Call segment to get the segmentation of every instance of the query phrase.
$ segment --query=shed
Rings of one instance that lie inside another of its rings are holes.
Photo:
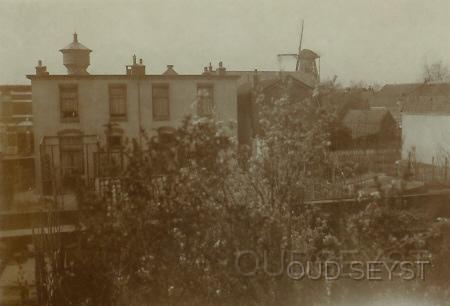
[[[374,108],[366,110],[350,110],[345,116],[342,123],[349,130],[353,142],[363,142],[366,144],[373,144],[373,145],[390,143],[396,139],[397,131],[396,123],[390,112],[384,108]]]

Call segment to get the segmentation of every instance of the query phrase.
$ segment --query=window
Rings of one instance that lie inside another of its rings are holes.
[[[118,148],[120,148],[122,145],[122,137],[119,135],[113,135],[108,137],[108,143],[109,147],[113,149]]]
[[[152,88],[152,92],[153,114],[153,119],[158,121],[169,120],[170,115],[169,110],[169,86],[166,84],[155,84]]]
[[[9,132],[5,135],[7,135],[7,147],[16,147],[18,144],[17,133],[13,132]]]
[[[61,165],[62,171],[64,175],[68,175],[81,174],[84,172],[83,153],[83,142],[81,136],[63,136],[60,139]]]
[[[32,113],[32,106],[30,102],[16,102],[12,103],[12,111],[13,115],[31,115]]]
[[[198,85],[197,90],[197,114],[200,116],[211,116],[213,113],[214,106],[213,87],[212,85]]]
[[[109,88],[110,115],[111,118],[126,118],[127,112],[127,88],[125,84],[116,84],[114,85],[110,85]]]
[[[175,132],[176,130],[172,127],[164,126],[157,129],[158,135],[158,141],[162,144],[169,144],[174,142],[175,140]]]
[[[78,119],[78,85],[60,85],[59,89],[60,91],[60,101],[61,119]]]
[[[11,113],[12,106],[12,102],[8,102],[4,101],[3,103],[0,103],[2,109],[0,113],[3,115],[1,116],[10,116],[12,112]]]

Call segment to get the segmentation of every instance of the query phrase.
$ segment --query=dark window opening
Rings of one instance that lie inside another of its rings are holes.
[[[125,84],[117,84],[113,85],[110,85],[109,88],[110,115],[113,118],[122,118],[126,117],[127,113],[127,88]]]
[[[78,119],[78,85],[61,85],[59,89],[60,89],[60,101],[61,119]]]
[[[120,148],[122,145],[122,137],[117,135],[112,135],[114,136],[109,136],[108,140],[108,144],[110,147],[111,148]]]
[[[156,84],[158,85],[153,85],[152,89],[152,93],[153,119],[159,121],[169,120],[170,116],[170,111],[169,106],[170,102],[169,97],[169,86],[165,84]]]

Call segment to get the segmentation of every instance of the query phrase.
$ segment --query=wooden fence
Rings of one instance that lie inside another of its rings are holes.
[[[385,173],[384,174],[393,176],[398,175],[398,162],[401,158],[401,153],[400,149],[371,149],[369,150],[343,150],[331,152],[331,157],[336,167],[339,167],[346,164],[358,165],[364,172]]]
[[[330,157],[333,164],[333,173],[331,179],[325,183],[321,180],[310,183],[305,192],[305,200],[334,199],[338,199],[354,197],[357,190],[356,189],[372,183],[368,182],[373,180],[374,174],[383,174],[389,176],[396,176],[400,175],[400,165],[401,153],[399,149],[371,149],[369,150],[348,150],[332,151]],[[343,177],[340,173],[347,167],[356,168],[359,173],[351,177]]]
[[[414,180],[425,182],[435,182],[450,183],[450,168],[448,156],[441,159],[433,158],[431,164],[416,162],[412,159],[402,162],[402,172],[409,172],[409,177]]]

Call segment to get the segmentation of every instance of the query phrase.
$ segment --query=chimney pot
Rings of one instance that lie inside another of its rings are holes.
[[[49,73],[47,71],[47,67],[42,65],[42,60],[38,60],[38,65],[35,67],[36,71],[36,75],[41,75],[39,76],[45,75],[49,75]]]
[[[209,72],[212,72],[213,70],[212,64],[210,61],[209,66]]]
[[[73,35],[73,42],[78,42],[77,34],[76,31]]]
[[[217,69],[217,73],[222,76],[226,74],[226,69],[223,65],[223,63],[221,60],[218,65],[219,65],[219,68]]]
[[[167,65],[168,70],[169,69],[173,69],[174,65]]]
[[[137,58],[135,54],[133,56],[133,64],[131,65],[127,65],[126,67],[126,71],[127,75],[138,76],[144,76],[145,74],[145,65],[143,65],[143,61],[141,57],[139,60],[139,64],[137,64]]]

